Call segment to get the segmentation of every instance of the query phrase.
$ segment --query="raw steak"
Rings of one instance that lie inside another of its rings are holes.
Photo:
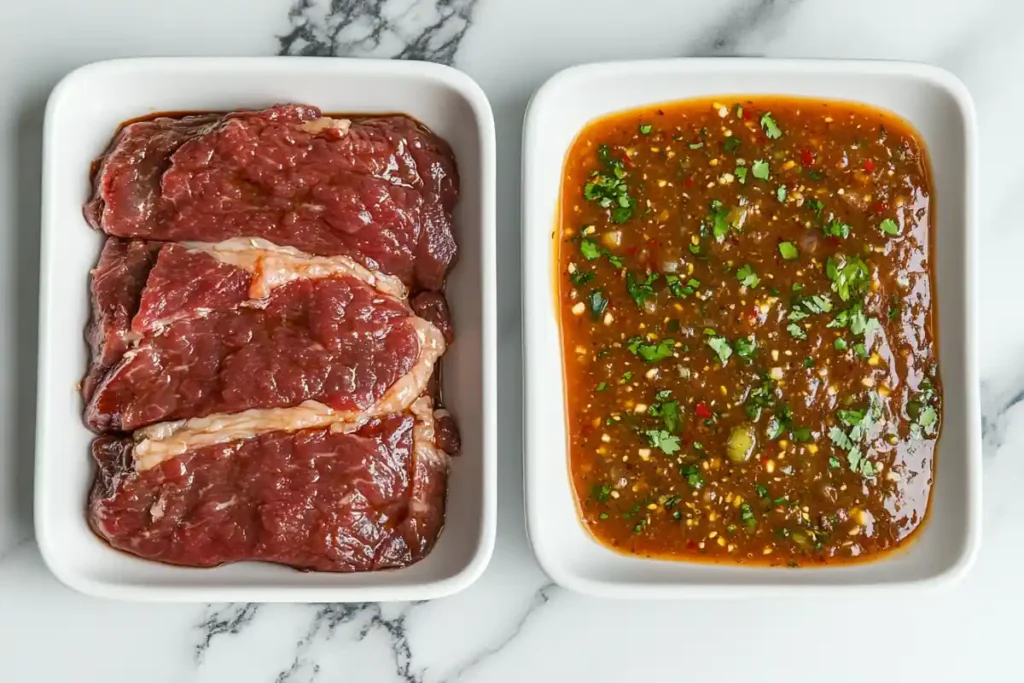
[[[319,402],[334,410],[352,413],[371,411],[379,403],[401,411],[423,391],[435,362],[446,347],[439,329],[414,315],[400,295],[405,293],[399,282],[373,274],[346,257],[313,257],[258,240],[241,240],[217,245],[164,245],[146,283],[132,329],[138,340],[98,385],[87,408],[87,422],[96,431],[130,431],[153,423],[256,409],[295,406],[305,401]]]
[[[372,269],[399,276],[405,282],[426,289],[440,289],[456,255],[451,214],[458,196],[458,178],[454,157],[445,142],[408,117],[392,116],[352,121],[322,117],[318,108],[301,105],[283,105],[256,112],[238,112],[216,117],[159,118],[125,126],[101,162],[94,180],[94,197],[84,208],[91,225],[113,235],[163,240],[192,240],[210,242],[251,235],[320,255],[348,254]]]
[[[139,307],[140,298],[146,279],[155,259],[159,244],[108,237],[105,243],[98,263],[91,275],[92,316],[86,331],[86,338],[91,350],[91,364],[82,384],[82,392],[86,401],[90,400],[97,384],[111,367],[118,362],[127,350],[131,341],[130,324]]]
[[[242,560],[259,560],[285,564],[302,569],[347,572],[402,567],[418,561],[430,551],[443,525],[448,458],[435,444],[432,408],[429,398],[420,398],[407,411],[372,421],[354,433],[338,433],[325,428],[287,432],[274,430],[249,439],[195,449],[140,471],[130,438],[103,435],[94,441],[93,454],[100,468],[89,500],[89,521],[93,529],[113,546],[148,559],[175,564],[205,567]]]

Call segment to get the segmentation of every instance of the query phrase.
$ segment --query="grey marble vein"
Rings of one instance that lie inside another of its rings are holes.
[[[288,14],[291,30],[279,38],[279,54],[305,56],[340,56],[394,58],[432,61],[451,65],[461,42],[472,24],[472,14],[478,0],[295,0]]]
[[[411,648],[406,630],[406,619],[412,610],[423,603],[417,602],[394,605],[384,605],[377,603],[342,603],[317,605],[309,628],[296,645],[296,654],[290,666],[276,674],[275,683],[314,683],[320,671],[320,665],[307,654],[317,641],[330,641],[341,626],[354,623],[359,624],[356,641],[363,641],[373,632],[383,632],[388,638],[396,676],[407,683],[422,683],[425,671],[413,669]]]
[[[737,9],[716,26],[709,28],[707,36],[687,51],[689,56],[727,56],[737,54],[741,45],[750,37],[756,35],[763,42],[772,28],[779,25],[803,0],[742,0]]]
[[[538,589],[534,594],[528,606],[504,638],[498,643],[483,650],[462,665],[449,676],[443,679],[440,683],[451,683],[462,679],[466,674],[479,666],[492,656],[500,652],[508,645],[519,636],[526,623],[537,613],[538,609],[549,602],[552,596],[560,590],[554,583],[548,583]]]
[[[236,635],[252,622],[261,606],[255,603],[233,603],[219,607],[208,605],[205,618],[196,626],[202,633],[201,640],[195,647],[194,658],[197,663],[201,663],[213,640],[219,636],[226,634]]]

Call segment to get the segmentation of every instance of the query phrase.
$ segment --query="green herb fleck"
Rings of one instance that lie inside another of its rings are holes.
[[[778,247],[780,254],[784,260],[793,260],[799,258],[799,253],[797,247],[791,242],[781,242]]]
[[[769,180],[770,174],[769,165],[767,161],[758,159],[754,161],[752,165],[752,173],[755,178],[763,180]]]
[[[679,451],[680,445],[679,437],[675,436],[664,430],[647,430],[645,433],[652,447],[661,449],[667,455],[671,455]]]
[[[900,230],[898,225],[893,219],[884,219],[879,226],[881,232],[886,235],[895,236],[900,234]]]
[[[851,229],[851,226],[837,219],[833,219],[823,226],[823,231],[826,236],[835,237],[845,239],[849,237]]]
[[[803,328],[799,325],[795,323],[792,323],[786,327],[787,330],[793,338],[801,340],[807,339],[807,335]]]
[[[760,123],[766,135],[769,139],[779,139],[782,135],[782,131],[781,131],[772,117],[770,112],[766,112],[760,119]]]
[[[602,255],[602,251],[599,245],[592,240],[585,238],[580,241],[580,250],[583,256],[588,260],[593,260],[600,257]]]
[[[582,286],[594,278],[594,274],[590,272],[585,272],[578,268],[577,268],[569,274],[570,282],[575,286]]]
[[[733,350],[728,340],[723,337],[714,336],[707,339],[706,344],[715,351],[722,365],[725,365],[732,354]]]
[[[631,337],[627,342],[627,349],[632,353],[639,356],[644,360],[648,362],[656,362],[673,356],[674,341],[671,339],[663,339],[656,343],[648,343],[644,342],[642,337]]]
[[[639,125],[639,132],[643,135],[649,135],[652,131],[653,125],[649,123],[644,123]]]
[[[700,488],[704,485],[704,480],[699,468],[695,465],[688,465],[680,468],[680,474],[686,478],[687,484],[693,488]]]
[[[656,298],[656,294],[653,289],[653,284],[660,276],[656,273],[649,273],[644,281],[638,281],[632,271],[627,271],[625,280],[627,292],[639,308],[643,308],[644,302],[648,299]]]
[[[749,264],[747,264],[737,270],[736,276],[743,286],[753,288],[757,286],[760,281],[753,269]]]
[[[594,319],[599,319],[606,308],[608,304],[608,299],[604,296],[600,290],[594,290],[588,297],[589,308]]]
[[[785,202],[787,195],[787,191],[785,186],[778,186],[776,193],[777,200],[781,202]]]
[[[737,151],[740,146],[741,142],[739,138],[735,136],[727,136],[723,144],[724,151],[727,153],[733,153]]]

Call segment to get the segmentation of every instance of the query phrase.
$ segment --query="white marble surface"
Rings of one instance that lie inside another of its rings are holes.
[[[0,504],[0,681],[248,681],[468,681],[569,680],[950,681],[1021,680],[1017,656],[1024,602],[1021,493],[1024,489],[1024,372],[1016,360],[1024,345],[1018,293],[1024,238],[1015,210],[1024,146],[1017,123],[1024,108],[1024,4],[994,0],[588,0],[6,0],[0,6],[0,312]],[[500,514],[498,548],[484,577],[468,591],[448,599],[413,605],[135,605],[100,601],[73,594],[48,574],[31,539],[39,151],[45,95],[62,74],[81,64],[106,57],[148,55],[274,54],[280,53],[397,56],[451,61],[479,81],[491,99],[499,128]],[[529,94],[557,69],[587,60],[700,54],[913,59],[947,67],[967,82],[979,110],[982,159],[981,339],[985,444],[985,539],[977,566],[963,583],[949,590],[873,598],[664,603],[605,602],[578,596],[551,585],[534,562],[525,535],[522,512],[518,209],[520,123]]]

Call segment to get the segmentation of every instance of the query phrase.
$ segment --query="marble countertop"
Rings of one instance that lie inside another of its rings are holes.
[[[1015,75],[1024,64],[1024,5],[996,0],[604,0],[134,0],[3,2],[0,12],[0,312],[0,485],[0,680],[10,683],[58,680],[167,682],[232,680],[285,682],[356,681],[693,680],[951,681],[1013,679],[1024,604],[1022,512],[1015,511],[1024,485],[1024,374],[1015,354],[1024,349],[1024,325],[1017,314],[1019,263],[1024,241],[1013,214],[1024,144],[1014,133],[1024,94]],[[499,530],[494,560],[478,584],[451,598],[417,604],[211,605],[150,605],[109,602],[83,597],[63,587],[46,571],[32,538],[31,508],[41,125],[46,95],[61,76],[78,65],[111,56],[188,55],[347,55],[428,59],[453,64],[478,80],[492,101],[498,129],[499,177]],[[937,64],[960,76],[974,95],[979,115],[982,163],[981,318],[985,509],[983,549],[969,578],[951,589],[874,597],[674,602],[615,602],[584,598],[552,585],[537,567],[525,536],[522,506],[519,215],[520,126],[529,95],[552,73],[571,64],[598,60],[692,55],[909,59]]]

